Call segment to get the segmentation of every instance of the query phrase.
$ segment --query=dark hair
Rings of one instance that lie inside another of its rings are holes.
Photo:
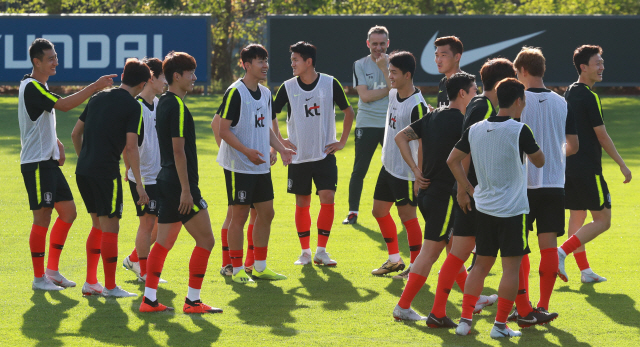
[[[54,45],[48,40],[43,38],[38,38],[34,40],[29,48],[29,52],[30,60],[33,66],[33,59],[36,58],[39,60],[42,60],[45,50],[53,49]]]
[[[531,75],[537,77],[543,77],[546,69],[546,61],[544,57],[540,48],[529,47],[525,46],[518,54],[514,61],[514,65],[518,70],[522,69],[527,71]]]
[[[589,65],[589,61],[591,57],[598,54],[602,55],[603,51],[601,47],[597,45],[582,45],[574,50],[573,61],[575,66],[579,75],[580,75],[582,71],[580,66],[582,64]]]
[[[495,59],[490,59],[485,62],[480,71],[484,91],[490,91],[494,89],[496,83],[501,80],[507,78],[516,78],[516,72],[512,63],[508,59],[502,58],[493,58]]]
[[[143,82],[147,82],[151,77],[151,73],[149,67],[144,63],[136,58],[127,58],[123,72],[122,83],[133,88]]]
[[[382,34],[386,35],[387,39],[389,38],[389,33],[386,27],[377,25],[369,29],[367,36],[367,39],[369,39],[372,34]]]
[[[310,58],[312,59],[312,66],[315,67],[316,65],[316,56],[317,48],[312,44],[304,41],[300,41],[290,46],[290,52],[294,53],[298,53],[302,58],[305,61]]]
[[[395,67],[401,70],[403,75],[409,72],[412,79],[414,75],[416,67],[416,61],[414,56],[412,53],[405,51],[393,51],[389,56],[389,63]]]
[[[183,71],[188,71],[195,70],[197,66],[195,58],[188,54],[184,52],[178,52],[172,51],[167,54],[164,60],[162,66],[164,74],[168,84],[171,85],[173,82],[173,75],[176,71],[179,75],[185,72]]]
[[[512,106],[516,100],[524,98],[525,92],[525,86],[521,82],[514,78],[506,78],[497,83],[496,87],[499,106],[501,108],[508,108]]]
[[[163,72],[162,66],[162,62],[160,59],[156,58],[149,58],[145,57],[142,61],[144,63],[148,66],[151,71],[151,72],[155,78],[158,78]]]
[[[255,59],[268,59],[268,53],[266,49],[262,45],[258,44],[250,44],[242,49],[240,53],[242,64],[247,63],[251,63]]]
[[[461,89],[468,93],[471,87],[475,81],[475,75],[469,74],[465,72],[456,73],[446,80],[446,89],[449,100],[453,101],[457,98],[458,94]]]
[[[448,36],[444,37],[440,37],[435,40],[435,46],[438,47],[449,45],[451,50],[454,55],[460,53],[458,54],[462,54],[464,50],[463,45],[461,41],[458,37],[454,36]]]

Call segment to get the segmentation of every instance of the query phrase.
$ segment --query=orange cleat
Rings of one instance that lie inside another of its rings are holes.
[[[164,306],[166,305],[160,304],[157,300],[155,301],[151,301],[145,297],[143,297],[143,299],[139,309],[140,312],[154,312],[173,311],[174,309],[175,308]]]
[[[183,312],[186,314],[191,314],[214,313],[222,313],[223,311],[222,309],[209,306],[201,302],[201,300],[192,301],[185,297],[185,303],[183,307]]]

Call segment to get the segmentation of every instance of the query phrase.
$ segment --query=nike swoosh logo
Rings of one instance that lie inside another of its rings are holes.
[[[262,106],[258,108],[256,109],[259,110],[263,107]]]
[[[499,333],[505,337],[508,337],[508,334],[502,332],[498,330]]]
[[[490,132],[494,130],[495,129],[488,129],[487,132]]]
[[[370,73],[372,74],[366,74],[366,76],[372,76],[374,74]]]
[[[527,323],[531,323],[533,324],[537,322],[537,318],[533,317],[533,319],[531,320],[526,320],[522,318],[520,318],[520,321]]]
[[[463,53],[460,62],[460,67],[462,67],[482,59],[526,40],[544,33],[547,30],[543,30],[534,33],[507,40],[470,50]],[[437,66],[434,60],[435,52],[435,41],[439,32],[438,30],[430,39],[423,50],[421,57],[421,65],[424,71],[429,74],[436,75],[440,74],[438,71]]]
[[[397,199],[396,202],[399,202],[403,200],[405,198],[400,198],[402,199]]]
[[[313,97],[309,98],[305,98],[305,101],[308,101],[312,99]]]
[[[438,319],[433,318],[433,322],[434,320],[437,324],[442,325],[443,325],[443,322],[441,321],[436,320]]]
[[[294,97],[297,97],[301,94],[294,94]]]
[[[539,104],[540,103],[547,101],[547,99],[543,99],[545,100],[539,100]]]

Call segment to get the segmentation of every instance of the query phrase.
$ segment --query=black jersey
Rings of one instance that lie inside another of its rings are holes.
[[[179,138],[181,137],[185,139],[184,150],[186,156],[189,184],[197,186],[199,181],[195,126],[193,118],[189,110],[181,98],[177,95],[168,91],[161,96],[158,102],[156,114],[156,125],[161,158],[161,169],[158,175],[158,180],[180,184],[179,178],[175,164],[175,160],[173,152],[173,138]]]
[[[291,114],[291,109],[289,104],[289,100],[285,86],[282,84],[276,93],[274,103],[272,108],[274,115],[281,112],[285,105],[287,105],[288,117],[289,118]],[[347,109],[350,105],[343,88],[340,82],[334,77],[333,80],[333,101],[342,110]],[[314,82],[310,84],[304,84],[299,77],[296,79],[301,89],[305,91],[312,91],[317,85],[320,79],[320,74],[318,74]]]
[[[134,133],[138,135],[140,140],[142,134],[143,114],[142,107],[129,92],[121,88],[114,88],[96,93],[89,101],[79,119],[85,123],[82,146],[77,163],[76,174],[113,179],[119,176],[120,172],[119,162],[126,143],[127,133]]]
[[[447,78],[446,76],[440,80],[438,88],[437,101],[437,108],[443,107],[449,105],[449,100],[446,88],[446,84]]]
[[[227,99],[232,89],[228,89],[225,93],[223,97],[222,101],[216,113],[222,118],[233,121],[232,122],[231,126],[234,127],[236,126],[240,117],[241,105],[242,101],[241,98],[240,93],[233,93],[230,100]],[[254,91],[248,88],[247,89],[251,95],[255,100],[260,100],[262,96],[260,95],[262,94],[259,87]],[[272,111],[272,120],[276,118],[276,113]],[[270,105],[272,101],[270,98],[269,103]],[[244,81],[240,81],[244,84]]]
[[[463,123],[462,132],[474,124],[490,117],[496,116],[496,109],[488,98],[483,95],[478,95],[471,100],[467,107]],[[471,184],[475,187],[478,183],[473,161],[471,161],[468,172],[468,178]]]
[[[594,128],[604,124],[602,107],[600,99],[586,84],[576,82],[569,86],[564,96],[572,111],[575,118],[575,123],[579,139],[579,149],[577,153],[567,158],[566,173],[575,175],[588,173],[589,174],[601,174],[602,170],[601,158],[602,156],[602,148],[595,133]]]

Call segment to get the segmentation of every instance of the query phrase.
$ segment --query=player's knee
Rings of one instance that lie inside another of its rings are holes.
[[[272,222],[275,216],[275,212],[273,208],[272,208],[265,211],[261,211],[260,216],[259,214],[260,219],[264,219],[263,218],[267,221]]]
[[[372,210],[372,214],[374,218],[382,218],[386,216],[386,215],[390,213],[384,209],[375,208],[375,206]]]
[[[205,249],[209,251],[211,251],[213,248],[215,244],[215,239],[212,233],[208,234],[210,235],[204,235],[200,236],[198,240],[196,242],[197,246]]]

